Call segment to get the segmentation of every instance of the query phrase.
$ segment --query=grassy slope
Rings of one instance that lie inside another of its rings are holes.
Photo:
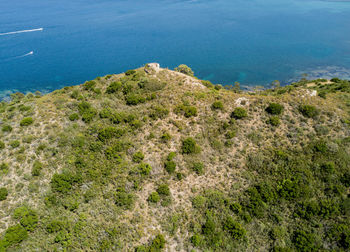
[[[0,152],[0,164],[6,163],[1,171],[1,186],[8,189],[7,199],[0,202],[1,233],[20,222],[29,235],[24,241],[8,243],[10,239],[3,236],[3,246],[12,249],[18,246],[23,250],[52,250],[65,248],[69,250],[132,250],[141,245],[140,250],[160,246],[154,238],[160,233],[166,238],[165,248],[169,251],[205,250],[210,249],[220,251],[268,250],[273,248],[308,249],[346,248],[349,244],[349,201],[348,197],[350,169],[349,150],[349,82],[311,85],[301,82],[296,85],[262,92],[258,94],[239,93],[205,86],[198,80],[183,74],[164,69],[147,73],[141,68],[127,76],[123,74],[103,77],[79,86],[65,88],[41,97],[31,95],[15,97],[12,102],[1,105],[0,118],[3,125],[11,125],[12,131],[0,132],[0,140],[6,144]],[[284,106],[278,127],[266,122],[271,116],[264,110],[273,101]],[[20,217],[14,219],[13,212],[21,205],[33,210],[38,218],[26,226]],[[183,140],[191,136],[200,148],[191,154],[182,153]],[[319,114],[312,118],[303,117],[298,108],[305,104],[316,106]],[[171,194],[161,192],[157,204],[148,200],[151,193],[156,191],[159,185],[168,185]],[[164,167],[170,152],[177,153],[172,160],[176,165],[176,171],[169,173]],[[231,113],[237,107],[243,107],[249,115],[242,119],[231,119]],[[307,89],[315,89],[327,94],[325,98],[309,96]],[[19,126],[23,117],[32,117],[35,121],[29,126]],[[114,128],[111,139],[100,130]],[[221,101],[223,109],[212,109],[214,101]],[[139,151],[145,156],[142,161],[132,157]],[[106,92],[109,85],[117,81],[114,92]],[[57,183],[51,182],[54,174],[66,174],[55,178]],[[79,119],[72,121],[68,118],[75,113]],[[35,161],[39,172],[32,172]],[[307,205],[317,203],[314,211]],[[21,142],[18,147],[11,147],[17,141]],[[146,163],[153,167],[148,173]],[[329,169],[323,167],[332,162]],[[305,210],[310,215],[301,214]]]

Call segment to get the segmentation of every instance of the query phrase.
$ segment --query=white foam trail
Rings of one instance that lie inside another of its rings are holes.
[[[35,53],[32,51],[29,52],[29,53],[19,56],[14,57],[11,59],[16,59],[21,58],[32,55]]]
[[[9,35],[23,33],[34,32],[38,31],[42,31],[45,29],[43,28],[38,28],[36,29],[26,30],[16,31],[4,33],[0,33],[0,36]]]

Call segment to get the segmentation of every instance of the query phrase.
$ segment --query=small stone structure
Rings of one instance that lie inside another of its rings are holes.
[[[146,63],[145,69],[144,67],[146,73],[152,74],[153,73],[158,73],[160,70],[160,64],[158,63],[148,63],[147,65]]]

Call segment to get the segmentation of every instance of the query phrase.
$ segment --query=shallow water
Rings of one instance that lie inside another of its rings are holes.
[[[48,0],[14,0],[0,2],[0,92],[38,90],[49,91],[63,86],[77,84],[96,77],[111,73],[119,73],[131,68],[136,68],[148,62],[159,62],[162,67],[173,68],[183,62],[192,67],[198,77],[211,80],[216,83],[231,84],[238,81],[245,85],[267,85],[277,78],[283,83],[299,78],[302,73],[306,72],[313,76],[334,76],[350,79],[350,1],[292,0],[152,0]],[[4,33],[36,29],[40,28],[44,30],[6,34]]]

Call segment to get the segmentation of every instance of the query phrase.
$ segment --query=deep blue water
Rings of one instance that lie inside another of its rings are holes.
[[[136,68],[148,62],[159,62],[162,67],[173,68],[183,62],[192,67],[198,77],[208,79],[216,83],[231,84],[238,81],[245,85],[267,85],[276,79],[285,82],[298,77],[305,72],[317,77],[334,75],[345,78],[350,78],[350,1],[292,0],[117,0],[0,0],[0,33],[42,28],[42,31],[4,35],[0,35],[0,99],[6,92],[17,91],[39,90],[48,91],[68,85],[78,84],[90,79],[110,73],[119,73],[131,68]],[[33,50],[33,54],[25,55]]]

